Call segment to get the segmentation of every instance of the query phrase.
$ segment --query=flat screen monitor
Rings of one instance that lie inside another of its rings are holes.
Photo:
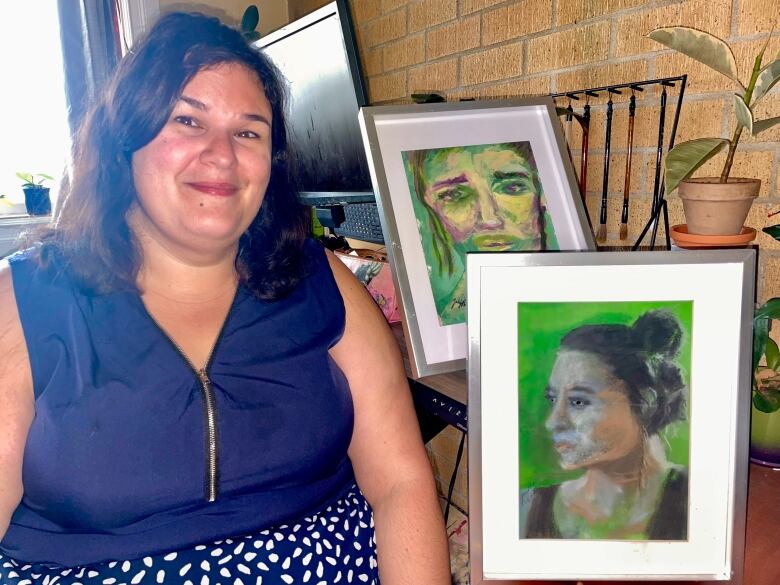
[[[358,120],[359,107],[368,103],[347,0],[337,0],[260,39],[256,44],[271,58],[289,83],[290,103],[288,109],[288,127],[297,157],[301,202],[310,205],[331,205],[341,203],[371,202],[375,200]]]

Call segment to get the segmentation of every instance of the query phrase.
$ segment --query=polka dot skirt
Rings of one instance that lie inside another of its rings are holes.
[[[320,512],[293,525],[282,525],[253,535],[227,539],[181,551],[134,560],[116,561],[75,568],[58,568],[37,564],[23,564],[0,554],[0,582],[4,585],[134,585],[157,584],[208,585],[283,585],[300,584],[323,585],[338,584],[379,585],[375,547],[375,538],[372,511],[356,486],[348,495]]]

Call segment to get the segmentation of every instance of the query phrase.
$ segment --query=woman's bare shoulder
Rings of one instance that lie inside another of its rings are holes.
[[[12,277],[11,268],[7,260],[3,259],[0,263],[0,346],[4,356],[0,363],[0,392],[5,388],[15,388],[10,391],[22,398],[32,394],[32,385],[28,353],[17,306]]]

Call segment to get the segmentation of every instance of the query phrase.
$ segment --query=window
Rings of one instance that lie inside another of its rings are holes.
[[[13,207],[0,203],[0,214],[24,213],[24,196],[16,172],[44,173],[54,177],[51,195],[54,203],[59,180],[63,172],[70,146],[57,4],[56,0],[40,0],[33,2],[0,2],[0,77],[2,84],[0,95],[0,192],[14,203]]]

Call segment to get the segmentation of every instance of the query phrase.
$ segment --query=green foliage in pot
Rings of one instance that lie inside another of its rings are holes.
[[[755,408],[762,412],[770,413],[780,410],[780,349],[775,341],[770,338],[768,334],[770,320],[780,318],[780,298],[772,298],[759,308],[754,315],[753,324],[753,368],[752,401]],[[761,365],[762,357],[765,363]]]
[[[259,11],[256,5],[249,5],[243,14],[241,22],[241,33],[248,42],[253,42],[259,40],[261,36],[259,32],[256,31],[260,18]]]
[[[42,187],[45,180],[53,181],[54,177],[41,173],[37,174],[18,172],[17,171],[16,176],[23,181],[22,188],[31,188]]]
[[[734,83],[736,90],[733,97],[736,116],[736,125],[731,139],[721,138],[701,138],[677,144],[667,155],[665,166],[665,188],[667,195],[706,162],[724,148],[728,148],[728,153],[720,178],[721,183],[727,182],[732,167],[735,150],[744,129],[754,136],[780,123],[780,116],[757,121],[754,116],[755,106],[772,88],[780,79],[780,54],[771,62],[762,68],[763,57],[772,33],[756,57],[747,85],[743,85],[738,76],[736,63],[733,52],[727,43],[714,35],[690,27],[670,27],[653,30],[648,37],[705,65],[727,77]]]

